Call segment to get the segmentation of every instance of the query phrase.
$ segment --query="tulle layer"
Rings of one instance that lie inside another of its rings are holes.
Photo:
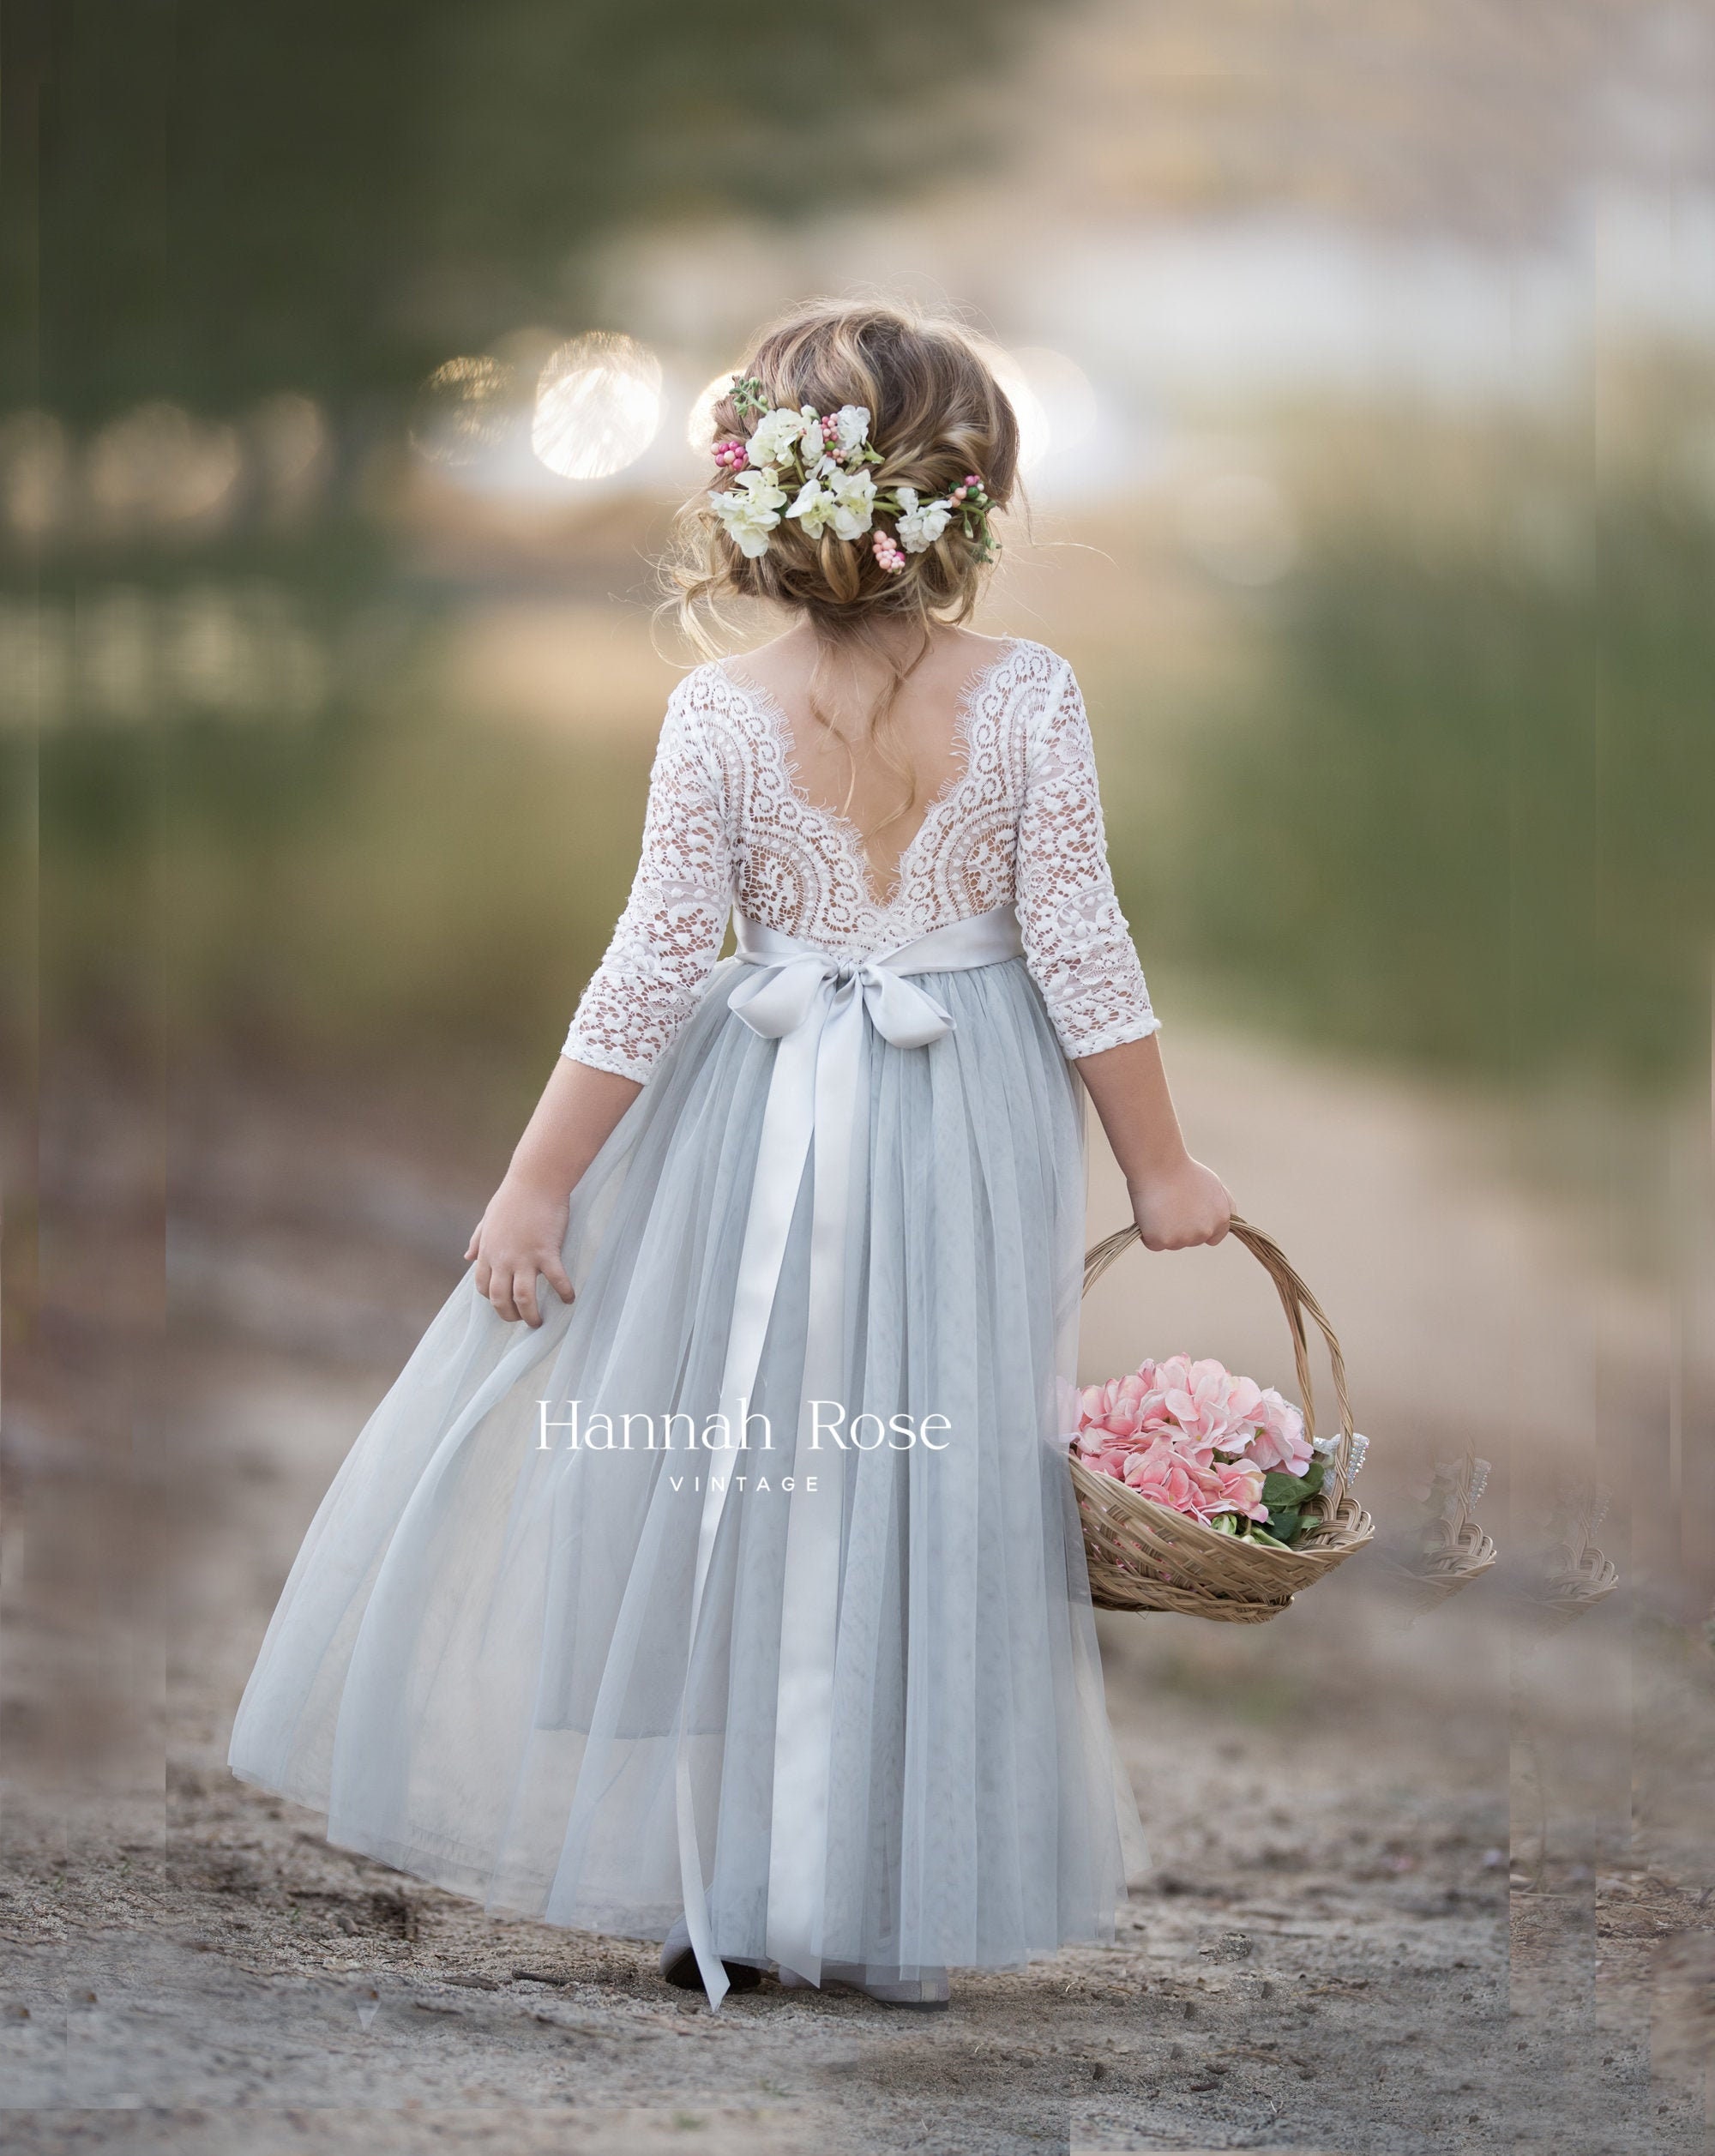
[[[692,1446],[712,1431],[775,1046],[725,1008],[743,968],[728,961],[575,1192],[566,1252],[577,1298],[569,1309],[546,1290],[540,1331],[502,1322],[466,1277],[437,1316],[334,1480],[293,1566],[237,1718],[230,1761],[238,1775],[328,1813],[329,1838],[508,1912],[659,1940],[684,1907],[674,1775],[683,1747],[715,1942],[723,1956],[767,1960],[771,1846],[806,1822],[773,1814],[778,1747],[803,1737],[777,1713],[787,1525],[801,1402],[813,1170],[805,1171],[741,1450]],[[1077,1514],[1056,1431],[1074,1367],[1085,1208],[1080,1091],[1021,959],[932,979],[955,1029],[924,1049],[873,1043],[867,1075],[868,1171],[854,1176],[845,1246],[845,1373],[813,1469],[840,1500],[832,1707],[826,1723],[827,1860],[817,1859],[824,1964],[888,1978],[948,1966],[1014,1966],[1068,1942],[1110,1940],[1128,1879],[1146,1860],[1134,1805],[1113,1760]],[[695,1552],[708,1475],[729,1475],[693,1652],[689,1634]]]

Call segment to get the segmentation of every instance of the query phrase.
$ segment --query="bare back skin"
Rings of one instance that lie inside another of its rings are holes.
[[[819,646],[808,624],[801,624],[773,641],[725,663],[725,671],[742,689],[761,690],[785,717],[797,783],[816,807],[850,823],[862,837],[873,896],[883,903],[894,891],[903,856],[936,800],[961,776],[965,760],[959,726],[966,699],[1008,648],[1007,641],[956,628],[940,628],[899,690],[887,727],[892,764],[870,743],[870,714],[892,682],[892,673],[877,653],[855,645],[823,656],[817,671]],[[908,663],[917,647],[916,634],[903,623],[895,644],[901,663]],[[909,806],[906,802],[906,778],[896,765],[907,760],[916,780]],[[818,720],[812,699],[828,723]]]

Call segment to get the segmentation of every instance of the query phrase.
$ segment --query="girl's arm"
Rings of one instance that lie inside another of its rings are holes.
[[[578,1004],[561,1057],[466,1254],[476,1262],[476,1287],[505,1320],[541,1324],[537,1276],[545,1277],[565,1304],[574,1299],[563,1259],[570,1194],[638,1093],[647,1075],[696,1008],[723,940],[731,901],[731,869],[719,763],[703,732],[711,686],[701,668],[680,684],[669,702],[652,770],[638,870],[608,949]]]
[[[641,1089],[639,1081],[562,1057],[513,1154],[511,1164],[471,1239],[465,1259],[475,1260],[477,1291],[508,1321],[523,1320],[533,1328],[543,1322],[538,1298],[538,1276],[545,1277],[564,1304],[575,1298],[563,1259],[571,1192]]]
[[[1146,985],[1112,882],[1092,735],[1081,695],[1070,667],[1062,669],[1031,735],[1018,848],[1018,898],[1026,956],[1064,1051],[1083,1077],[1128,1185],[1135,1219],[1146,1246],[1157,1251],[1220,1241],[1228,1231],[1233,1205],[1221,1180],[1186,1151],[1166,1080]]]
[[[1231,1198],[1218,1174],[1188,1154],[1171,1099],[1158,1039],[1153,1033],[1075,1060],[1128,1184],[1134,1218],[1146,1249],[1165,1250],[1217,1243],[1227,1234],[1233,1210]]]

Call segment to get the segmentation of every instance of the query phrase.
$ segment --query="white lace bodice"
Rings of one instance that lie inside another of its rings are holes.
[[[606,954],[580,1002],[563,1052],[576,1061],[641,1081],[695,1008],[724,938],[731,909],[840,956],[895,949],[947,924],[1015,901],[1028,965],[1067,1056],[1081,1057],[1151,1033],[1158,1025],[1111,881],[1090,728],[1078,684],[1067,661],[1037,642],[1014,639],[965,694],[959,716],[960,765],[904,852],[894,891],[884,903],[876,898],[859,832],[839,814],[807,798],[791,764],[789,729],[777,706],[713,663],[695,668],[671,695],[652,772],[641,860],[631,892]]]

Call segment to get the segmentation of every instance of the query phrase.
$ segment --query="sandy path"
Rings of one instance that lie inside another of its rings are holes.
[[[232,1708],[301,1530],[351,1437],[451,1283],[487,1169],[441,1122],[400,1129],[396,1102],[322,1104],[231,1089],[188,1114],[174,1153],[173,1320],[159,1344],[141,1292],[134,1318],[164,1439],[117,1485],[89,1472],[101,1443],[54,1447],[113,1394],[114,1370],[44,1350],[12,1425],[6,1686],[31,1767],[10,1798],[0,2078],[12,2147],[262,2152],[287,2147],[918,2152],[1242,2148],[1346,2153],[1550,2148],[1561,2156],[1702,2149],[1712,1935],[1695,1789],[1715,1751],[1708,1660],[1646,1593],[1623,1595],[1545,1646],[1507,1623],[1505,1578],[1408,1627],[1378,1562],[1357,1563],[1273,1626],[1104,1619],[1110,1703],[1157,1862],[1112,1952],[1069,1952],[1026,1973],[962,1979],[945,2016],[893,2014],[853,1995],[736,1996],[717,2020],[658,1983],[649,1949],[508,1921],[323,1844],[311,1816],[232,1784],[221,1765]],[[1646,1442],[1660,1341],[1650,1293],[1610,1274],[1577,1212],[1508,1192],[1494,1174],[1499,1132],[1459,1103],[1327,1070],[1194,1033],[1175,1045],[1196,1147],[1226,1171],[1247,1213],[1276,1229],[1342,1324],[1375,1453],[1363,1489],[1379,1514],[1404,1516],[1408,1472],[1459,1434],[1441,1341],[1469,1342],[1461,1397],[1505,1404],[1477,1439],[1512,1471],[1512,1514],[1550,1490],[1593,1370],[1610,1398],[1636,1392]],[[1092,1376],[1183,1342],[1284,1378],[1284,1338],[1265,1283],[1236,1250],[1170,1262],[1134,1257],[1091,1299],[1086,1367]],[[99,1766],[66,1755],[67,1709],[104,1693],[130,1708]],[[1092,1223],[1120,1217],[1110,1169],[1097,1159]],[[1508,1540],[1508,1495],[1500,1478],[1489,1525]],[[1542,1797],[1552,1817],[1546,1864],[1536,1843]]]

